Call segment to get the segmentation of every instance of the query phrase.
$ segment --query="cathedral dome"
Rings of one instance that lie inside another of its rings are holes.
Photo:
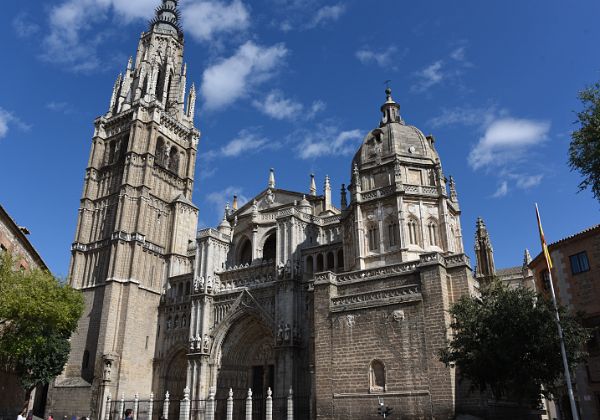
[[[435,161],[438,156],[433,145],[433,138],[425,136],[422,131],[415,127],[407,124],[402,120],[399,113],[400,107],[391,97],[391,89],[387,88],[386,91],[387,96],[386,101],[381,107],[382,117],[379,127],[372,130],[366,135],[361,146],[357,152],[353,160],[352,167],[356,164],[360,166],[365,163],[373,162],[380,163],[382,159],[396,155],[403,155],[409,158],[425,158],[429,160]]]

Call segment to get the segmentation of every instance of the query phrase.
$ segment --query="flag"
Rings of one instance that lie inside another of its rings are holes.
[[[536,209],[536,213],[539,232],[542,249],[546,259],[549,270],[550,269],[554,268],[553,267],[552,261],[549,253],[546,241],[544,235],[542,227],[541,220],[538,208],[537,203],[535,205]]]

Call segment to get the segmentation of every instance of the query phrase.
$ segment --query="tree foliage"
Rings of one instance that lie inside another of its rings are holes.
[[[590,187],[595,198],[600,201],[600,82],[592,86],[585,89],[578,94],[579,98],[585,107],[581,112],[577,113],[577,121],[580,125],[580,128],[572,133],[572,137],[569,149],[569,164],[571,168],[580,172],[584,178],[579,185],[580,191]]]
[[[453,338],[447,348],[441,350],[440,360],[448,365],[455,363],[462,377],[470,380],[473,387],[481,391],[490,390],[496,398],[510,398],[537,408],[541,402],[540,393],[549,398],[557,389],[563,370],[559,340],[552,303],[543,297],[528,289],[523,288],[511,289],[497,281],[482,289],[480,297],[464,296],[451,307]],[[585,355],[583,347],[589,335],[587,330],[561,308],[561,324],[563,328],[570,367],[579,363]]]
[[[19,377],[24,388],[29,390],[39,384],[47,383],[61,372],[67,360],[70,349],[69,338],[76,327],[83,310],[83,299],[82,294],[67,285],[63,285],[47,271],[38,269],[28,270],[15,270],[14,258],[6,252],[0,256],[0,362],[4,368],[14,370]]]

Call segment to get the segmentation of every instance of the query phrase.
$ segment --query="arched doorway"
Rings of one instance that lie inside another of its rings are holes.
[[[276,260],[276,232],[272,232],[267,238],[264,243],[263,248],[263,260],[265,261]]]
[[[180,350],[173,355],[168,364],[165,370],[163,396],[167,390],[170,395],[170,401],[177,402],[183,399],[183,392],[186,385],[187,367],[187,359],[185,350]],[[169,419],[175,419],[179,417],[179,403],[172,403],[169,407]]]
[[[252,263],[252,245],[251,241],[247,238],[243,238],[238,245],[238,253],[237,264],[241,264],[243,265]]]
[[[253,418],[264,418],[264,403],[266,396],[266,391],[269,387],[273,390],[275,386],[275,366],[273,352],[274,337],[270,328],[266,326],[262,320],[252,314],[245,314],[234,323],[225,337],[221,346],[221,355],[217,381],[217,400],[226,400],[230,388],[234,394],[234,399],[242,399],[246,397],[248,389],[251,388],[253,393]],[[243,419],[245,413],[243,404],[234,405],[234,419]],[[224,404],[217,408],[217,412],[224,417]]]

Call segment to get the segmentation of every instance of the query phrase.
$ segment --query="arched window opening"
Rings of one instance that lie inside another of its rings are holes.
[[[369,251],[374,251],[378,250],[379,246],[379,234],[377,226],[373,225],[368,228],[368,247]]]
[[[389,245],[390,247],[394,247],[399,245],[399,234],[398,223],[394,221],[391,221],[388,225],[388,235]]]
[[[188,280],[188,282],[186,282],[186,285],[185,294],[188,295],[191,293],[191,284]]]
[[[179,317],[177,314],[174,319],[173,328],[175,329],[179,327]]]
[[[329,270],[333,270],[335,267],[335,260],[333,252],[328,252],[327,255],[327,269]]]
[[[250,264],[252,261],[252,245],[249,239],[245,238],[240,245],[240,249],[239,253],[238,262],[240,264]]]
[[[373,360],[370,365],[369,371],[369,375],[370,391],[374,391],[376,392],[381,391],[385,391],[385,367],[382,361],[377,360]]]
[[[318,254],[317,257],[317,272],[321,272],[324,271],[324,259],[322,254]]]
[[[267,238],[264,243],[263,248],[263,260],[267,261],[276,259],[276,233],[271,233]]]
[[[344,269],[344,256],[343,251],[341,248],[337,253],[337,269],[341,271]]]
[[[439,244],[438,237],[438,233],[437,225],[434,221],[430,221],[428,227],[429,242],[431,246],[438,246]]]
[[[106,160],[106,164],[110,164],[113,163],[115,156],[115,152],[116,146],[115,141],[111,141],[107,149]]]
[[[409,243],[415,245],[419,245],[418,224],[416,220],[412,219],[407,223],[408,228],[409,238]]]
[[[165,99],[164,97],[165,103],[169,104],[168,103],[169,97],[171,89],[172,79],[172,72],[168,77],[167,90],[165,93]]]
[[[89,366],[89,359],[90,355],[88,350],[86,349],[83,354],[82,365],[82,370],[84,370],[88,368]]]
[[[160,136],[157,140],[157,142],[155,150],[155,162],[157,165],[164,166],[165,156],[165,146],[164,141]]]
[[[183,284],[181,283],[179,283],[177,289],[177,296],[179,297],[183,295]]]
[[[314,265],[314,260],[312,256],[308,256],[306,259],[305,268],[305,272],[309,274],[311,274],[313,273]]]
[[[163,73],[159,68],[157,76],[156,90],[155,94],[159,101],[162,101],[163,94],[164,88],[164,75]]]
[[[179,155],[178,151],[176,147],[172,147],[169,154],[169,170],[170,170],[175,173],[178,173],[179,167]]]

